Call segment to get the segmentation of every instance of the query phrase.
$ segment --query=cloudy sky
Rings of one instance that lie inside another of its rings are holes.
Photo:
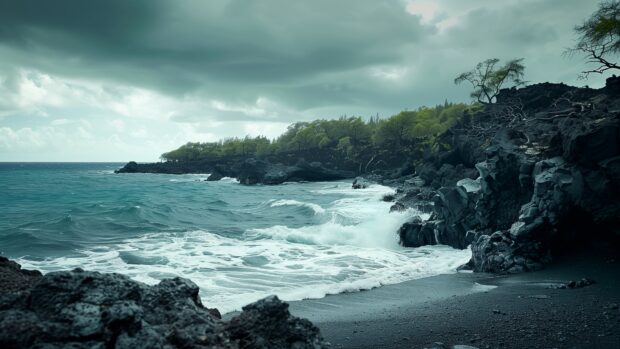
[[[505,59],[525,57],[527,81],[536,82],[548,81],[601,87],[603,79],[597,76],[581,82],[576,77],[585,65],[580,57],[566,58],[561,53],[574,42],[573,27],[596,10],[597,0],[260,0],[190,0],[168,1],[144,0],[60,1],[3,0],[0,4],[0,161],[155,161],[161,153],[191,141],[212,141],[225,137],[251,135],[278,136],[290,122],[347,115],[388,116],[402,110],[449,101],[469,101],[467,86],[454,86],[453,77],[484,59],[494,57]]]

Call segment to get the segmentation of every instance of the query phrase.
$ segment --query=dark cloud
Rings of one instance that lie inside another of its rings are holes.
[[[452,101],[468,101],[468,87],[453,85],[453,77],[487,58],[525,58],[527,80],[534,82],[551,81],[601,86],[603,79],[597,76],[586,82],[576,80],[585,63],[579,57],[567,58],[561,53],[574,43],[573,28],[595,10],[597,2],[578,0],[336,0],[295,1],[291,0],[130,0],[5,0],[0,2],[0,133],[7,139],[37,139],[36,127],[70,125],[62,120],[51,125],[50,120],[78,119],[85,115],[97,115],[96,127],[102,132],[143,127],[154,135],[153,142],[169,137],[168,143],[159,145],[162,150],[194,137],[244,135],[239,125],[255,130],[268,129],[273,132],[287,122],[345,115],[391,115],[403,109]],[[114,127],[106,131],[105,119],[114,119]],[[134,117],[152,120],[148,123],[123,119]],[[168,134],[176,127],[179,136]],[[194,134],[184,127],[194,125]]]
[[[34,62],[64,74],[76,73],[95,75],[100,71],[103,77],[120,79],[168,91],[186,92],[205,84],[217,82],[225,83],[278,84],[332,71],[348,70],[372,64],[396,62],[401,59],[400,50],[403,44],[417,41],[424,30],[415,17],[408,15],[400,1],[262,1],[258,2],[237,0],[227,1],[64,1],[42,2],[25,0],[3,2],[0,6],[0,36],[2,43],[31,55],[44,56],[47,62]]]

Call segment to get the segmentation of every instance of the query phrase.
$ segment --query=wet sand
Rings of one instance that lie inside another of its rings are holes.
[[[620,348],[620,264],[616,257],[588,256],[559,261],[542,271],[506,276],[464,273],[437,276],[383,287],[367,291],[329,296],[321,299],[290,302],[290,310],[294,315],[308,318],[320,328],[324,337],[336,348],[422,348],[436,342],[452,345],[461,344],[484,348]],[[596,280],[596,284],[576,289],[557,289],[549,286],[585,277]]]

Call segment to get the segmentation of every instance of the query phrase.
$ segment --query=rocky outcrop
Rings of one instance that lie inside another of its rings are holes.
[[[0,256],[0,296],[4,293],[17,291],[29,288],[43,276],[39,271],[22,269],[21,265],[4,257]]]
[[[321,163],[317,162],[309,163],[301,159],[293,166],[286,166],[282,164],[275,164],[262,160],[250,158],[235,166],[233,170],[236,174],[236,178],[243,184],[249,185],[256,184],[264,184],[271,185],[280,184],[289,181],[324,181],[346,179],[354,176],[353,172],[326,169]]]
[[[229,321],[221,321],[200,302],[198,286],[189,280],[180,278],[167,279],[152,287],[132,280],[120,274],[104,274],[77,269],[73,271],[49,273],[41,278],[30,288],[0,296],[0,347],[5,348],[204,348],[321,348],[325,346],[318,329],[308,321],[292,317],[287,310],[288,305],[274,297],[270,297],[244,307],[242,312]]]
[[[238,179],[241,184],[248,185],[260,184],[275,185],[290,181],[325,181],[351,178],[355,176],[354,172],[326,168],[321,162],[308,162],[300,158],[294,165],[288,166],[281,163],[274,163],[264,159],[237,157],[236,158],[205,160],[189,162],[169,162],[142,164],[131,162],[114,172],[119,173],[163,173],[174,174],[197,173],[211,173],[207,180],[212,181],[218,180],[226,176]]]
[[[478,124],[462,122],[448,132],[453,142],[462,142],[468,134],[467,146],[451,144],[450,149],[434,158],[449,161],[449,166],[465,165],[472,159],[479,159],[475,165],[478,175],[474,180],[467,174],[454,185],[446,185],[434,191],[429,221],[414,220],[404,225],[399,232],[402,245],[415,246],[440,243],[462,248],[471,244],[472,258],[467,266],[476,271],[511,273],[538,269],[551,261],[553,255],[598,239],[614,239],[620,235],[620,101],[614,77],[611,85],[601,90],[581,89],[559,84],[540,84],[517,90],[504,90],[495,105],[489,106],[476,116]],[[425,182],[436,181],[430,188],[437,187],[438,168],[436,162],[418,173]],[[471,148],[472,144],[480,144],[484,158],[475,150],[470,157],[454,150]],[[421,189],[412,187],[402,198],[412,194],[419,202]]]
[[[277,297],[273,296],[243,307],[242,312],[224,325],[224,330],[228,335],[231,341],[241,348],[322,348],[327,346],[321,337],[318,329],[309,320],[292,317],[288,310],[288,304],[281,302]]]
[[[364,189],[369,187],[374,184],[380,183],[383,179],[379,175],[369,174],[370,175],[356,177],[353,182],[352,184],[352,188],[355,189]]]
[[[438,244],[436,233],[435,221],[423,221],[417,217],[410,222],[404,224],[399,231],[400,244],[406,247],[418,247],[426,245],[434,245]]]
[[[219,172],[218,171],[214,171],[214,172],[210,174],[208,178],[205,180],[210,181],[218,181],[225,177]]]

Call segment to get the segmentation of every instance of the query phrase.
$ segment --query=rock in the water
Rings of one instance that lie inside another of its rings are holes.
[[[438,244],[435,237],[435,222],[424,222],[418,218],[413,220],[412,222],[406,223],[400,228],[399,232],[400,242],[402,246],[409,247],[418,247],[428,245],[434,245]]]
[[[393,194],[386,194],[382,197],[382,201],[387,202],[393,202],[395,199],[395,195]]]
[[[217,181],[221,180],[224,176],[220,172],[216,171],[213,171],[213,173],[211,173],[207,179],[207,181]]]
[[[355,178],[352,184],[352,188],[355,189],[364,189],[369,187],[369,186],[373,183],[368,180],[362,177],[359,177]]]
[[[390,213],[393,212],[401,212],[406,210],[406,206],[403,204],[399,202],[397,202],[391,206],[390,209]]]
[[[53,272],[44,276],[30,288],[19,292],[6,294],[0,298],[0,348],[11,348],[198,348],[320,348],[325,346],[318,329],[308,321],[292,317],[287,310],[287,305],[273,296],[245,307],[243,312],[229,322],[223,322],[200,302],[198,286],[189,280],[181,278],[166,279],[153,286],[146,285],[119,274],[105,274],[76,270],[69,272]]]
[[[115,170],[115,173],[135,173],[139,171],[139,166],[135,161],[131,161],[121,168],[117,170]]]

